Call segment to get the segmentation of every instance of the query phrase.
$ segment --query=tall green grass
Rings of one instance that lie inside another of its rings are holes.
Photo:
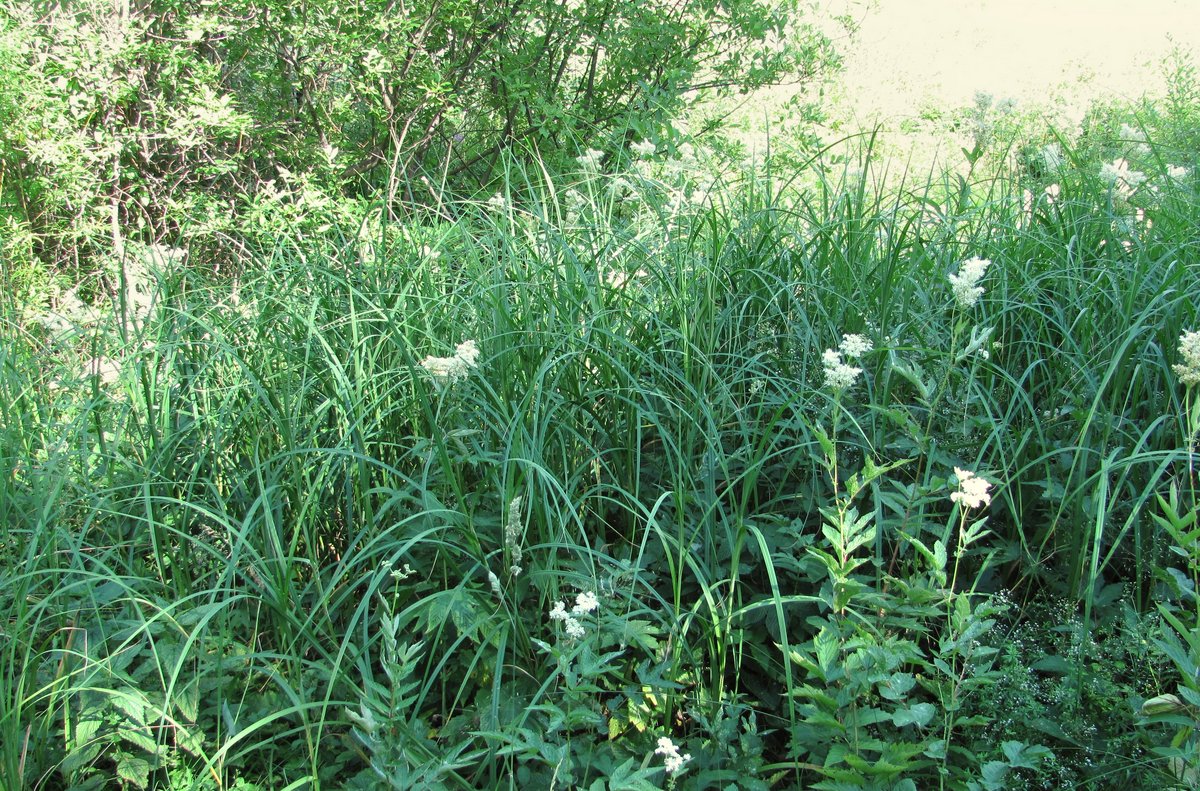
[[[1060,191],[1025,211],[1020,190],[1047,186],[1011,169],[959,183],[914,173],[882,173],[869,144],[853,168],[816,157],[804,174],[712,172],[659,155],[610,177],[590,169],[560,174],[511,162],[497,202],[446,200],[435,213],[408,206],[406,224],[373,226],[345,239],[284,239],[232,283],[184,267],[156,272],[151,314],[133,321],[118,302],[70,339],[54,339],[18,305],[5,305],[0,363],[1,458],[0,770],[8,787],[100,787],[116,776],[129,787],[658,787],[666,783],[654,739],[670,736],[694,754],[678,783],[802,787],[837,777],[837,751],[812,764],[814,723],[795,693],[813,674],[799,657],[830,633],[822,625],[843,589],[901,596],[904,612],[855,610],[860,637],[890,635],[973,667],[947,635],[965,635],[971,607],[1003,588],[1017,601],[1062,594],[1083,607],[1082,633],[1120,599],[1148,611],[1167,544],[1151,515],[1157,494],[1191,474],[1184,396],[1171,369],[1179,333],[1197,325],[1197,181],[1164,176],[1177,151],[1153,150],[1146,191],[1121,199],[1082,149],[1052,175]],[[934,545],[950,548],[961,517],[947,498],[956,466],[995,483],[985,539],[930,573]],[[834,504],[845,521],[851,501],[876,526],[843,578],[828,577],[811,563]],[[873,341],[861,382],[842,394],[824,387],[821,358],[849,332]],[[967,778],[1000,752],[985,740],[912,766],[910,778]],[[946,277],[973,255],[992,260],[976,307],[956,307]],[[463,382],[440,382],[420,364],[473,339],[482,354]],[[600,599],[575,641],[547,613],[587,590]],[[105,357],[120,369],[112,383],[85,374],[87,360]],[[1127,228],[1130,208],[1141,199],[1153,224]],[[874,464],[888,473],[864,476],[857,497],[843,487]],[[946,741],[969,737],[946,708]],[[920,691],[945,705],[946,688]]]

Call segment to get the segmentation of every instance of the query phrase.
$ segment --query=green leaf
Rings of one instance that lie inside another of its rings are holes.
[[[621,633],[623,642],[640,647],[648,654],[653,655],[657,652],[660,642],[658,635],[662,633],[660,628],[649,620],[631,618],[624,621]]]
[[[127,727],[119,729],[116,735],[128,746],[135,746],[140,748],[151,754],[156,754],[160,751],[160,746],[153,737],[149,728],[136,729]]]
[[[102,720],[94,715],[86,717],[82,717],[76,724],[74,731],[74,743],[76,747],[82,747],[87,745],[93,741],[99,732],[102,725]]]
[[[878,684],[879,693],[884,699],[895,701],[903,700],[907,694],[915,685],[915,675],[908,673],[896,672],[884,681]]]
[[[1001,748],[1008,760],[1010,767],[1019,768],[1036,769],[1044,759],[1052,755],[1052,750],[1042,745],[1027,745],[1020,741],[1010,740],[1002,743]]]
[[[909,762],[895,763],[883,758],[873,761],[864,758],[854,753],[848,753],[845,758],[845,762],[852,768],[866,775],[885,778],[892,778],[906,770]]]
[[[100,753],[104,745],[98,741],[79,744],[69,751],[60,764],[59,769],[62,773],[68,775],[77,771],[90,764]]]
[[[887,712],[879,708],[867,706],[853,709],[843,717],[847,727],[854,729],[864,728],[887,721],[892,718]]]
[[[151,764],[144,759],[124,752],[119,752],[117,756],[116,771],[119,779],[140,789],[148,788]]]
[[[1031,664],[1031,669],[1047,673],[1065,675],[1071,674],[1074,670],[1073,665],[1063,658],[1055,655],[1048,655],[1039,659]]]
[[[835,446],[833,441],[823,427],[818,425],[813,428],[823,453],[827,460],[831,460],[836,458],[836,453]]]
[[[195,722],[199,714],[200,693],[199,678],[194,678],[186,682],[181,681],[174,691],[172,700],[181,715],[189,722]]]
[[[203,749],[204,743],[203,731],[199,728],[193,729],[184,726],[180,724],[175,724],[173,737],[175,745],[180,749],[194,756],[199,757]]]
[[[937,708],[932,703],[918,703],[908,707],[897,709],[893,715],[893,723],[898,727],[903,727],[907,725],[915,725],[921,729],[929,723],[937,712]]]
[[[661,773],[661,767],[653,764],[646,767],[640,767],[634,759],[630,758],[612,770],[609,780],[608,791],[657,791],[659,784],[655,781]]]
[[[983,765],[981,779],[983,787],[989,791],[999,791],[1005,787],[1004,778],[1009,773],[1009,768],[1008,764],[998,761],[990,761]]]
[[[145,708],[145,701],[140,693],[126,689],[114,691],[110,696],[110,701],[113,706],[125,715],[126,719],[134,724],[142,726],[146,725]]]
[[[439,629],[447,622],[451,623],[465,636],[474,642],[478,642],[480,628],[487,619],[486,614],[478,603],[473,595],[462,587],[436,593],[427,599],[426,621],[430,630]]]
[[[824,674],[828,677],[830,669],[835,661],[840,645],[839,637],[835,629],[830,626],[824,626],[814,639],[814,646],[818,664]]]

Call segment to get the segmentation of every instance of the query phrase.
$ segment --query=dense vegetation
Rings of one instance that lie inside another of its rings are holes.
[[[304,233],[362,221],[374,209],[396,220],[401,200],[428,202],[449,185],[482,184],[497,178],[501,152],[520,145],[552,162],[575,154],[579,139],[610,153],[631,138],[656,133],[688,97],[705,88],[745,89],[822,69],[835,58],[827,39],[804,25],[797,0],[696,0],[619,3],[609,0],[476,2],[469,0],[331,2],[168,0],[87,0],[64,3],[8,1],[0,9],[0,183],[12,233],[8,254],[68,266],[98,252],[169,239],[217,264],[246,255],[246,245],[270,244],[284,229]]]
[[[1193,787],[1200,772],[1200,625],[1196,445],[1200,430],[1199,85],[1182,60],[1169,95],[1134,106],[1099,106],[1076,131],[1017,122],[985,102],[960,116],[976,133],[958,172],[909,175],[879,157],[872,133],[816,150],[783,142],[765,163],[737,162],[670,124],[693,80],[774,79],[786,59],[813,66],[827,55],[813,34],[750,63],[746,43],[785,34],[767,3],[615,4],[585,1],[569,5],[410,4],[406,15],[259,4],[161,3],[111,16],[113,5],[7,5],[0,50],[4,300],[0,310],[0,788],[703,788],[948,789]],[[566,64],[544,84],[516,86],[530,57]],[[528,118],[563,124],[542,135]],[[120,32],[125,49],[96,43]]]

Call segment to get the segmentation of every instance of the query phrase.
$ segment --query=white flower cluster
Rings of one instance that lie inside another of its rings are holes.
[[[678,748],[669,737],[659,737],[655,753],[664,756],[664,767],[667,775],[674,775],[682,770],[685,764],[693,758],[689,753],[681,755]]]
[[[824,352],[822,362],[824,369],[824,385],[833,390],[843,390],[851,387],[862,372],[861,368],[848,365],[844,362],[840,353],[834,349],[829,349]]]
[[[1116,191],[1121,197],[1128,198],[1147,179],[1143,172],[1131,169],[1127,160],[1118,157],[1114,162],[1102,164],[1099,174],[1101,179]]]
[[[1187,331],[1180,336],[1178,348],[1182,363],[1173,365],[1173,370],[1179,377],[1181,382],[1187,386],[1200,385],[1200,331]]]
[[[497,192],[487,200],[486,205],[497,211],[502,212],[508,208],[508,203],[505,197],[498,192]]]
[[[948,276],[956,302],[964,309],[973,308],[985,289],[977,284],[983,278],[991,262],[987,259],[975,257],[962,262],[957,273]]]
[[[610,287],[618,290],[623,288],[630,283],[637,280],[644,279],[648,276],[644,269],[639,269],[633,272],[630,272],[617,269],[610,269],[604,273],[604,281]]]
[[[822,363],[824,370],[824,385],[832,390],[839,391],[851,387],[862,372],[862,368],[849,365],[843,358],[857,358],[871,351],[873,347],[869,339],[864,336],[856,334],[844,334],[838,349],[828,349],[823,353]]]
[[[951,501],[961,504],[965,509],[973,509],[989,505],[991,501],[991,496],[988,491],[993,485],[985,479],[978,477],[974,472],[955,467],[955,474],[959,482],[959,490],[950,494]]]
[[[1145,131],[1130,124],[1122,124],[1120,132],[1120,138],[1125,142],[1131,144],[1128,150],[1131,154],[1143,157],[1150,155],[1151,151]]]
[[[588,203],[585,197],[577,190],[573,188],[566,189],[564,200],[568,222],[573,223],[577,221],[584,213],[588,207]]]
[[[578,165],[586,172],[598,172],[603,158],[603,151],[588,148],[582,155],[577,158]]]
[[[383,571],[387,572],[394,581],[398,583],[417,573],[411,567],[409,563],[404,563],[401,569],[393,569],[394,562],[391,559],[383,561],[381,565]]]
[[[549,614],[550,620],[563,622],[564,629],[568,637],[574,640],[582,639],[587,633],[578,618],[599,608],[599,600],[594,592],[586,591],[579,594],[576,598],[576,602],[569,613],[563,601],[556,601]]]
[[[509,553],[510,563],[509,571],[512,576],[518,576],[523,570],[521,564],[523,557],[521,542],[524,531],[524,527],[521,517],[523,498],[517,495],[510,501],[504,528],[504,540],[505,546]]]
[[[870,340],[861,334],[843,334],[843,338],[839,348],[842,354],[848,358],[859,358],[872,350],[873,346]]]
[[[630,147],[635,156],[640,159],[647,159],[653,156],[656,152],[656,145],[652,141],[644,140],[632,143]]]
[[[473,368],[478,365],[479,357],[479,347],[475,346],[475,341],[464,341],[455,348],[454,357],[435,357],[431,355],[421,361],[421,365],[436,381],[448,384],[453,384],[467,378]]]

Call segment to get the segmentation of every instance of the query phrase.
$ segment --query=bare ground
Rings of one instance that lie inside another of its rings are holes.
[[[846,58],[845,69],[826,89],[819,100],[832,121],[824,134],[827,142],[880,123],[886,151],[921,165],[933,161],[951,162],[967,141],[948,132],[945,123],[924,123],[973,105],[976,92],[988,93],[997,101],[1012,99],[1018,111],[1042,117],[1068,136],[1095,100],[1163,95],[1172,52],[1182,53],[1200,68],[1200,0],[861,0],[818,0],[823,8],[815,17],[830,20],[839,13],[857,21],[857,30],[848,35],[833,21],[825,25]],[[767,141],[767,128],[780,129],[786,103],[803,89],[785,87],[758,93],[737,111],[749,148],[761,152]]]

